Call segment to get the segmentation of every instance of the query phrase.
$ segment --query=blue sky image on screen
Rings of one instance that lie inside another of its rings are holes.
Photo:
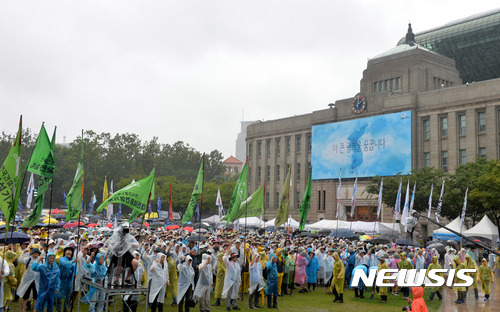
[[[311,155],[312,179],[335,179],[339,177],[340,169],[342,169],[342,178],[385,176],[395,175],[400,172],[404,174],[411,172],[411,111],[406,111],[395,113],[315,126],[312,127],[312,151]]]

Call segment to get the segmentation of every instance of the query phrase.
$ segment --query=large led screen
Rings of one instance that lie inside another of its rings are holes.
[[[400,172],[404,174],[411,172],[411,110],[397,113],[313,126],[312,131],[312,151],[311,155],[312,179],[337,179],[341,173],[342,178],[385,176],[395,175]]]

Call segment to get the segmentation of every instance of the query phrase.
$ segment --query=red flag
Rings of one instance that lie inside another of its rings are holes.
[[[172,187],[170,183],[169,199],[169,217],[170,221],[173,221],[173,217],[172,200]]]

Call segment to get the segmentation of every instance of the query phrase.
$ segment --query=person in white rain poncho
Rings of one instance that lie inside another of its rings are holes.
[[[231,250],[229,248],[223,258],[223,260],[226,265],[226,273],[224,281],[224,286],[222,294],[222,298],[226,298],[226,305],[227,311],[231,311],[231,305],[236,311],[241,309],[237,306],[238,292],[239,286],[241,282],[241,267],[238,261],[238,257],[236,253],[230,254]]]
[[[0,270],[1,268],[0,275],[0,311],[4,311],[4,284],[6,277],[8,277],[10,273],[10,269],[9,265],[7,261],[0,257]]]
[[[249,299],[249,309],[253,309],[254,307],[259,309],[262,308],[259,304],[259,292],[265,287],[265,283],[263,279],[263,269],[261,263],[259,262],[261,257],[258,253],[255,253],[250,264],[249,269],[250,280],[249,291],[250,296]]]
[[[199,267],[199,278],[194,292],[193,297],[195,301],[200,300],[200,311],[210,311],[210,306],[209,304],[211,287],[213,286],[213,278],[211,260],[211,256],[206,253],[202,255],[202,262]]]
[[[26,305],[29,299],[34,299],[34,305],[36,305],[36,301],[38,296],[39,284],[39,273],[32,270],[32,264],[37,261],[40,255],[40,250],[34,247],[30,254],[29,248],[24,251],[20,258],[20,263],[25,264],[26,270],[22,278],[19,286],[17,290],[17,295],[22,298],[22,312],[26,312]]]
[[[178,269],[179,273],[178,280],[177,296],[179,304],[178,309],[179,312],[182,312],[183,310],[182,306],[184,305],[184,311],[189,312],[189,300],[191,296],[193,290],[194,284],[194,278],[195,274],[194,270],[191,265],[192,265],[192,258],[189,256],[185,256],[184,261],[179,264]]]
[[[151,282],[149,298],[149,302],[151,306],[151,311],[156,312],[157,308],[159,312],[163,312],[163,304],[165,297],[165,290],[167,285],[170,285],[169,280],[168,269],[168,265],[166,261],[166,256],[162,253],[158,253],[156,259],[150,268],[150,280]],[[133,276],[136,277],[140,277],[136,280],[141,281],[140,276]]]
[[[331,248],[325,256],[324,255],[324,260],[325,266],[324,264],[325,270],[325,285],[330,286],[332,281],[333,268],[334,260],[333,256],[333,251]],[[330,293],[330,288],[331,287],[326,287],[326,294]]]
[[[140,299],[140,295],[125,295],[124,298],[125,302],[128,306],[129,310],[132,312],[136,312],[138,304]],[[135,257],[139,262],[137,269],[133,272],[135,280],[140,281],[142,281],[143,274],[145,273],[145,269],[143,264],[142,261],[139,261],[140,257],[140,253],[136,251],[133,254]],[[165,259],[164,265],[167,266],[167,263]],[[167,285],[168,283],[168,274],[167,276]]]

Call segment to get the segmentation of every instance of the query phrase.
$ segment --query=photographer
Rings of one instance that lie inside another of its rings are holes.
[[[409,306],[405,307],[402,308],[402,311],[423,312],[428,312],[428,311],[424,298],[423,300],[424,288],[422,287],[413,287],[412,290],[413,298],[414,296],[413,300],[409,298],[408,300]]]

